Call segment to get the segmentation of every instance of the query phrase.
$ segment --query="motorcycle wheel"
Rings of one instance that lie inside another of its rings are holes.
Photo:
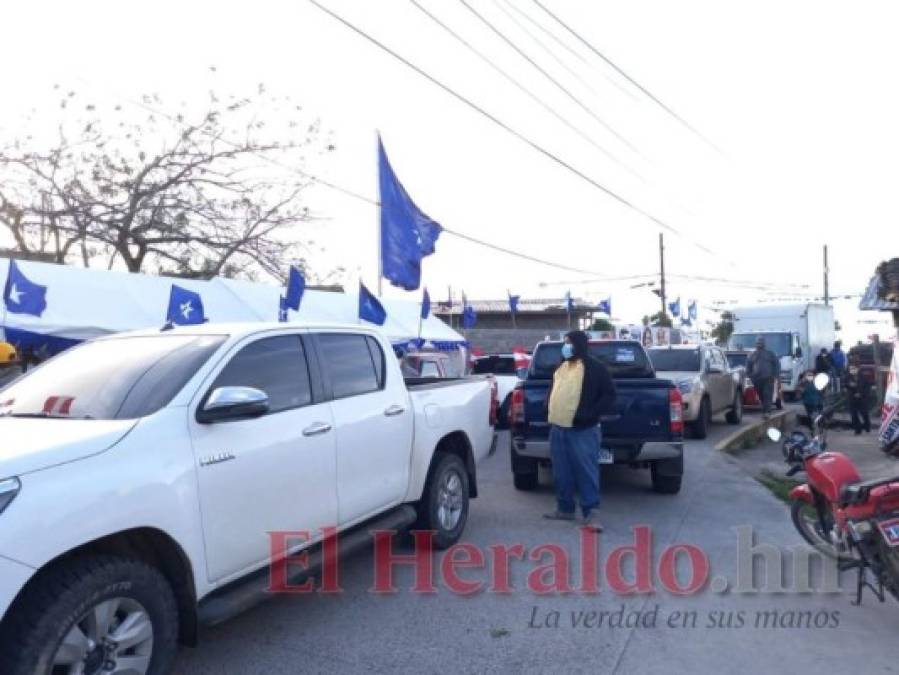
[[[802,537],[814,548],[830,558],[839,559],[844,559],[849,556],[842,555],[830,538],[829,533],[833,526],[833,520],[830,514],[825,514],[824,521],[828,531],[823,529],[816,507],[798,500],[791,503],[791,517],[794,525]]]
[[[899,600],[899,549],[891,546],[884,541],[882,536],[879,532],[874,535],[878,537],[878,553],[881,559],[882,564],[881,575],[885,589],[891,593],[895,599]]]

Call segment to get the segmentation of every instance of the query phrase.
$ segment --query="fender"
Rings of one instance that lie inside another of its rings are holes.
[[[814,506],[814,497],[808,484],[804,483],[793,488],[789,493],[789,498],[793,501],[801,501]]]

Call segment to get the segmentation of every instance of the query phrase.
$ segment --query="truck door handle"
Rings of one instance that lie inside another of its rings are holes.
[[[396,416],[401,414],[405,412],[405,408],[403,406],[395,404],[396,405],[392,405],[385,409],[384,414],[386,416]]]
[[[316,422],[302,431],[303,435],[308,437],[322,434],[326,433],[330,431],[332,427],[330,424],[322,422]]]

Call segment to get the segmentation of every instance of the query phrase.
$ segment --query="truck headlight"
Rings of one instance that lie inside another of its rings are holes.
[[[21,484],[18,478],[11,478],[0,481],[0,515],[4,511],[7,506],[11,503],[20,490]]]

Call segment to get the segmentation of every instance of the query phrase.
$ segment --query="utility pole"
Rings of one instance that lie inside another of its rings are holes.
[[[824,276],[824,304],[829,305],[830,298],[829,295],[829,275],[828,252],[828,246],[825,244],[823,248]]]
[[[667,310],[666,297],[665,274],[664,242],[664,235],[660,231],[659,236],[660,273],[660,289],[661,307],[662,317],[666,314]]]

